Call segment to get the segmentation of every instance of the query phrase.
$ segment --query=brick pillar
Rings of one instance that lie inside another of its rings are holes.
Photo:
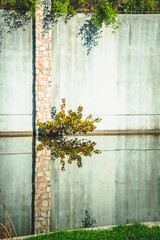
[[[35,34],[35,109],[35,125],[38,121],[45,122],[51,119],[51,73],[52,69],[51,46],[51,29],[48,24],[47,17],[51,7],[51,0],[40,0],[41,5],[42,6],[36,9]],[[51,198],[50,183],[51,185],[50,176],[50,162],[51,156],[50,151],[44,150],[36,153],[35,172],[35,202],[34,212],[35,220],[34,218],[35,228],[35,233],[50,232],[50,220],[51,202]]]
[[[36,113],[35,114],[35,122],[40,121],[44,122],[51,119],[51,78],[52,66],[51,39],[51,31],[50,24],[48,21],[48,16],[51,9],[51,0],[43,0],[45,1],[40,0],[41,4],[41,7],[37,8],[36,12],[35,33],[35,99],[36,103],[35,104],[35,109]]]
[[[51,156],[50,151],[49,151],[45,149],[39,152],[36,152],[35,174],[35,208],[34,206],[35,214],[34,212],[35,219],[34,217],[35,233],[37,234],[47,232],[51,231],[50,230],[50,222],[51,202],[51,177],[50,179],[51,166],[50,162],[51,160]]]

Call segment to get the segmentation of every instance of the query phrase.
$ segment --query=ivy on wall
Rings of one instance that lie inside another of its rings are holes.
[[[107,25],[111,25],[116,27],[117,23],[118,23],[116,18],[118,13],[118,9],[116,5],[113,1],[99,0],[61,0],[53,0],[52,5],[52,13],[53,13],[57,16],[65,16],[68,14],[75,14],[78,12],[93,13],[93,22],[96,27],[99,27],[104,21],[106,24]]]
[[[148,13],[160,11],[160,0],[52,0],[52,14],[57,16],[57,17],[61,16],[65,17],[67,15],[73,15],[79,13],[77,12],[93,13],[93,22],[96,27],[99,27],[103,22],[107,25],[112,26],[116,28],[118,24],[117,16],[119,12],[128,13],[135,13],[137,12]],[[34,17],[35,9],[39,4],[39,0],[0,0],[0,9],[15,10],[25,12],[29,11],[32,17],[33,15]]]

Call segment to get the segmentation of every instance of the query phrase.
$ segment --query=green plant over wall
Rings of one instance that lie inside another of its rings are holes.
[[[101,26],[102,23],[104,23],[108,26],[113,26],[111,27],[118,28],[119,22],[117,16],[120,10],[121,12],[128,13],[140,12],[147,13],[160,11],[160,0],[51,0],[52,6],[52,15],[58,17],[60,16],[65,17],[68,15],[73,15],[79,12],[92,13],[93,15],[93,22],[97,28],[98,27]],[[31,17],[35,15],[35,9],[39,4],[39,0],[0,0],[0,9],[18,10],[24,12],[28,11],[31,13]]]
[[[82,116],[83,107],[81,106],[79,106],[76,112],[72,111],[73,110],[68,110],[68,114],[67,115],[65,110],[66,104],[66,100],[64,99],[62,99],[62,104],[59,113],[55,114],[53,121],[48,121],[44,123],[38,122],[37,121],[37,125],[40,129],[40,134],[45,136],[50,135],[62,136],[65,135],[72,135],[77,133],[82,134],[86,134],[87,132],[91,132],[95,130],[96,128],[97,127],[93,124],[101,121],[101,119],[99,118],[93,118],[92,115],[87,116],[85,120],[82,119],[83,114]]]
[[[119,12],[128,13],[140,12],[145,13],[149,13],[153,12],[160,11],[160,1],[158,0],[52,0],[52,13],[53,13],[57,16],[62,16],[64,17],[69,14],[69,15],[73,15],[79,12],[92,13],[93,15],[93,22],[96,27],[100,27],[102,23],[104,23],[108,26],[112,26],[113,28],[117,28],[119,25],[119,21],[117,17]]]
[[[121,4],[121,8],[124,12],[125,13],[132,13],[137,12],[148,13],[152,13],[152,11],[160,11],[160,1],[158,0],[121,0],[120,3]]]
[[[39,0],[1,0],[0,3],[0,9],[11,10],[15,10],[23,13],[26,12],[30,12],[30,14],[33,18],[35,15],[35,10],[38,5],[39,7]]]
[[[117,14],[118,16],[118,9],[116,5],[113,1],[101,0],[53,0],[52,3],[52,13],[53,13],[57,16],[61,16],[72,15],[76,14],[78,12],[93,13],[93,21],[96,27],[98,27],[104,22],[107,26],[111,25],[116,28],[118,25]]]
[[[59,17],[60,16],[73,15],[79,12],[93,13],[93,21],[96,27],[98,27],[104,22],[108,26],[112,26],[115,28],[117,28],[119,24],[117,17],[118,13],[120,10],[126,13],[131,13],[134,11],[142,11],[147,13],[151,11],[160,11],[160,1],[158,0],[103,0],[52,0],[52,13]],[[30,11],[32,17],[35,13],[35,9],[39,4],[39,0],[0,0],[0,8],[23,11]]]

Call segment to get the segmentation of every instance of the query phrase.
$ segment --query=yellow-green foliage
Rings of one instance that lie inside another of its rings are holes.
[[[37,125],[40,129],[40,133],[43,135],[47,136],[48,135],[57,135],[62,136],[63,134],[67,135],[71,135],[77,133],[82,134],[86,134],[87,132],[91,132],[95,130],[96,128],[97,127],[93,124],[101,121],[101,119],[100,118],[96,118],[94,119],[91,114],[84,120],[82,119],[82,115],[83,107],[81,106],[79,106],[76,112],[69,110],[67,114],[66,115],[65,106],[65,99],[62,99],[62,103],[61,108],[59,113],[55,115],[55,117],[53,121],[48,121],[45,123],[38,122]]]
[[[51,137],[44,136],[39,139],[42,142],[38,145],[37,150],[38,151],[40,151],[46,148],[51,151],[54,155],[55,158],[59,158],[60,160],[61,166],[61,170],[65,171],[65,160],[67,156],[68,158],[68,162],[70,165],[73,161],[77,161],[77,165],[79,168],[82,167],[82,156],[86,156],[91,157],[93,153],[97,154],[102,153],[98,150],[95,150],[94,148],[96,144],[95,142],[90,140],[84,139],[76,139],[78,138],[70,139],[62,137],[55,138]]]

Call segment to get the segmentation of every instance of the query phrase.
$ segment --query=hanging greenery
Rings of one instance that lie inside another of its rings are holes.
[[[80,12],[91,13],[93,14],[93,22],[96,27],[98,27],[104,22],[107,26],[111,26],[115,28],[118,26],[117,16],[119,12],[128,13],[157,13],[160,9],[160,0],[52,0],[52,14],[65,17],[67,15],[72,15],[76,14]],[[15,10],[24,12],[29,11],[32,17],[33,15],[34,17],[35,9],[39,4],[39,0],[0,0],[0,9]]]
[[[30,15],[34,17],[35,15],[35,9],[39,4],[39,0],[0,0],[0,9],[11,10],[15,10],[23,13],[26,12],[30,12]]]
[[[115,27],[118,25],[117,14],[118,16],[118,9],[116,5],[113,1],[99,0],[53,0],[52,3],[52,13],[56,15],[57,16],[61,16],[65,17],[67,15],[73,15],[79,13],[77,12],[92,13],[93,15],[93,21],[95,26],[98,27],[104,22],[107,25],[111,25]]]

